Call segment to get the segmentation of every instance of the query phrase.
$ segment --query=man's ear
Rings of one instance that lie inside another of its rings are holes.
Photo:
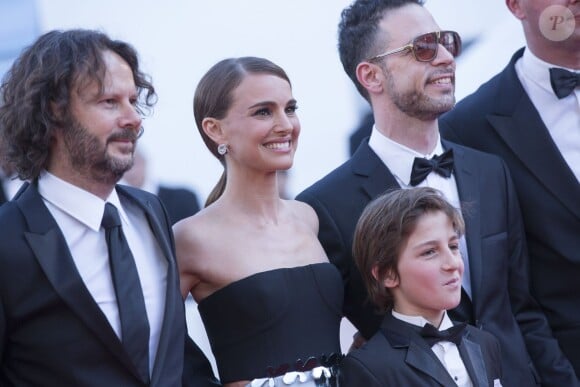
[[[381,68],[377,65],[369,62],[363,61],[357,65],[356,72],[356,76],[359,83],[367,90],[369,94],[373,94],[382,92],[383,88],[383,73]]]
[[[525,19],[525,14],[521,8],[521,1],[519,0],[505,0],[506,4],[506,5],[515,17],[521,20]]]
[[[66,125],[65,120],[66,115],[62,109],[58,107],[57,103],[51,100],[49,103],[50,109],[50,116],[54,123],[55,124],[51,123],[51,127],[53,124],[53,130],[50,130],[51,141],[55,142],[54,141],[59,138],[63,136],[63,127]],[[70,111],[69,114],[73,114]]]
[[[58,124],[58,125],[62,125],[64,118],[64,114],[62,109],[58,107],[57,103],[51,100],[49,103],[50,109],[50,113],[52,117]]]
[[[378,270],[378,268],[376,265],[372,267],[371,273],[375,279],[376,280],[380,282],[387,288],[394,288],[398,286],[399,284],[399,279],[397,275],[393,270],[389,270],[386,275],[382,278],[380,278]]]
[[[213,140],[217,144],[226,143],[224,134],[219,120],[211,117],[207,117],[202,120],[202,128],[205,134]]]

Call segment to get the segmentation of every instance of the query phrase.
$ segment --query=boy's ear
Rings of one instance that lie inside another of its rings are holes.
[[[380,282],[387,288],[394,288],[398,286],[399,284],[399,279],[397,275],[393,270],[389,270],[386,275],[382,278],[379,277],[378,267],[376,265],[372,268],[371,272],[373,276],[376,280]]]
[[[225,137],[219,120],[211,117],[207,117],[202,120],[202,127],[205,134],[209,137],[217,144],[226,143],[224,137]]]

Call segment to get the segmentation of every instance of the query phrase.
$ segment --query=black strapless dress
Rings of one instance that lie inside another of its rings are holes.
[[[198,306],[217,365],[221,383],[277,376],[290,371],[302,371],[338,361],[341,355],[340,342],[340,327],[343,298],[343,284],[340,274],[334,265],[327,263],[318,263],[305,266],[279,269],[258,273],[232,283],[215,292],[201,301]]]

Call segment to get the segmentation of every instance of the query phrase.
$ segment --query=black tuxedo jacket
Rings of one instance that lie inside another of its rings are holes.
[[[341,387],[429,386],[452,386],[456,385],[451,376],[426,342],[412,326],[395,318],[389,312],[385,317],[379,331],[361,348],[350,353],[343,359],[340,371],[340,383]],[[497,339],[490,334],[468,325],[458,349],[474,387],[493,387],[496,380],[501,381],[501,362],[500,347]]]
[[[7,199],[6,194],[2,185],[2,180],[0,177],[0,205],[8,201],[8,197]]]
[[[187,189],[181,188],[172,188],[163,186],[159,186],[157,194],[166,209],[172,225],[176,223],[180,220],[193,215],[198,212],[200,208],[197,196],[195,193]]]
[[[441,119],[442,135],[462,144],[501,156],[507,164],[513,178],[522,211],[529,252],[533,293],[545,312],[554,334],[579,376],[580,373],[580,184],[560,154],[541,118],[522,86],[513,65],[523,55],[523,49],[516,52],[508,66],[473,94],[467,97]],[[569,130],[580,130],[579,126]]]
[[[0,207],[0,327],[0,386],[144,386],[130,358],[113,330],[81,279],[62,233],[54,219],[44,204],[35,184],[27,184],[20,191],[16,198]],[[181,386],[187,335],[183,303],[178,284],[178,273],[174,256],[174,244],[168,219],[158,199],[153,195],[133,188],[117,186],[121,200],[131,201],[141,207],[168,263],[165,309],[161,336],[149,386]],[[195,368],[186,372],[189,378],[184,384],[194,386],[211,386],[213,375],[208,361],[194,343],[188,341],[186,367]]]
[[[545,385],[575,385],[576,381],[569,363],[562,354],[556,341],[552,336],[545,317],[529,293],[528,261],[519,207],[507,168],[497,156],[487,154],[443,140],[444,149],[453,148],[455,163],[454,173],[460,200],[465,205],[466,240],[469,255],[473,305],[476,325],[498,337],[502,351],[503,383],[507,386],[533,386],[540,382],[534,365],[540,369]],[[400,187],[391,172],[370,148],[366,139],[349,160],[296,197],[310,204],[316,211],[320,220],[319,238],[329,258],[341,271],[345,286],[344,314],[367,339],[378,330],[383,317],[376,314],[367,299],[366,290],[352,256],[352,240],[356,223],[365,206],[373,199],[387,190]]]

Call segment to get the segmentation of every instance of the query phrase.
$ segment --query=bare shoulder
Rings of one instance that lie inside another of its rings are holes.
[[[198,301],[210,292],[215,280],[212,274],[215,270],[215,265],[219,265],[219,260],[215,259],[217,250],[223,245],[223,233],[220,221],[224,217],[214,215],[215,209],[206,208],[192,216],[181,220],[172,227],[175,239],[176,254],[180,275],[180,285],[183,296],[190,292]]]
[[[288,200],[287,202],[293,212],[299,220],[303,222],[311,229],[316,233],[318,233],[319,221],[316,213],[312,207],[306,203],[301,201],[293,200]]]
[[[205,221],[204,210],[202,210],[194,215],[183,219],[179,221],[173,225],[173,231],[176,243],[183,244],[187,244],[194,243],[198,239],[205,229],[204,225]]]
[[[208,247],[212,245],[220,233],[215,232],[219,229],[218,218],[212,215],[213,209],[207,208],[195,214],[176,223],[173,227],[173,231],[175,239],[177,258],[182,269],[188,268],[194,271],[197,266],[206,259],[206,252]]]

